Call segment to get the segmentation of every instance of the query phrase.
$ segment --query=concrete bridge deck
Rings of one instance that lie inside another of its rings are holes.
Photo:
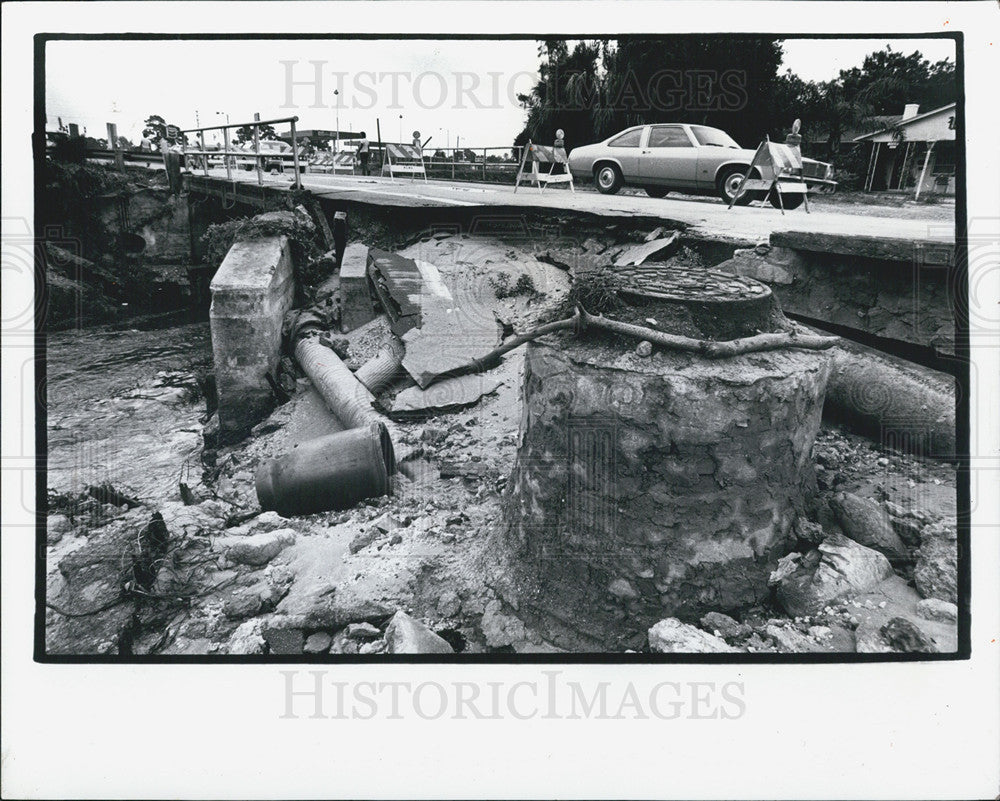
[[[811,236],[823,237],[822,250],[907,261],[913,258],[915,243],[954,244],[954,224],[947,221],[844,213],[823,209],[807,214],[803,207],[784,214],[768,205],[728,209],[720,200],[682,196],[657,199],[644,196],[617,195],[609,196],[589,191],[570,192],[566,187],[551,187],[542,192],[533,187],[522,186],[516,193],[511,185],[400,178],[307,174],[302,176],[303,186],[324,199],[403,208],[477,208],[510,211],[512,207],[535,210],[573,211],[601,216],[654,218],[682,230],[689,236],[746,246],[769,241],[773,233],[789,234],[802,248]],[[189,174],[194,186],[232,187],[223,169],[212,169],[207,180],[199,170]],[[241,189],[257,189],[255,172],[236,171],[233,182]],[[291,175],[264,175],[265,188],[290,188]]]

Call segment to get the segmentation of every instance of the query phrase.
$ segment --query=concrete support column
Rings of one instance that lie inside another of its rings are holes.
[[[234,243],[211,283],[212,301],[210,315],[214,362],[219,402],[220,433],[224,441],[233,441],[243,436],[273,409],[274,399],[268,376],[274,376],[280,358],[282,321],[285,314],[292,306],[295,290],[292,258],[287,237],[280,236]]]

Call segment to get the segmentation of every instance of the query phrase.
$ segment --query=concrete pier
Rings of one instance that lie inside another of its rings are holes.
[[[211,331],[219,404],[220,433],[224,440],[237,440],[270,412],[274,404],[274,397],[267,375],[274,376],[280,357],[282,319],[292,305],[295,288],[292,259],[287,237],[279,236],[234,243],[211,283],[212,302],[210,313]]]

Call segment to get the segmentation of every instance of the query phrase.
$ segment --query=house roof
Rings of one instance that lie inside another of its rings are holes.
[[[853,141],[862,141],[880,134],[886,133],[895,128],[905,127],[913,123],[944,112],[949,111],[955,108],[956,102],[951,103],[928,112],[917,114],[904,120],[901,116],[894,117],[885,119],[894,121],[881,123],[883,127],[865,134],[854,137]]]

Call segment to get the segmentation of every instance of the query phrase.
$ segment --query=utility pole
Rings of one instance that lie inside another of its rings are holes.
[[[334,147],[333,149],[335,154],[339,151],[339,90],[335,89],[334,91],[335,103],[335,134]]]

